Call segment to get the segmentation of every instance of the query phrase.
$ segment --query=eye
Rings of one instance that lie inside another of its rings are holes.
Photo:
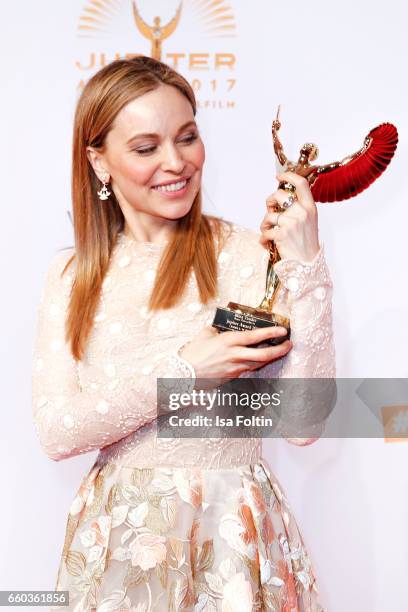
[[[190,144],[195,141],[198,137],[198,133],[194,132],[188,135],[179,141],[186,144]],[[156,149],[156,146],[150,146],[152,147],[147,147],[138,149],[134,149],[134,151],[141,155],[143,155],[151,153]]]
[[[151,147],[142,149],[135,149],[135,153],[136,152],[141,155],[153,152],[156,147],[155,146]]]
[[[198,134],[194,132],[194,133],[189,134],[188,136],[183,139],[182,138],[182,142],[185,142],[190,143],[194,141],[198,138]]]

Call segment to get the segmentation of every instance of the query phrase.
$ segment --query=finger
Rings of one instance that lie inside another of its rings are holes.
[[[264,234],[272,229],[288,229],[294,225],[300,224],[301,220],[297,217],[287,213],[285,210],[284,212],[268,213],[268,218],[264,219],[260,227],[262,233]]]
[[[276,219],[278,215],[278,213],[277,213],[270,212],[266,213],[261,223],[260,228],[261,232],[263,232],[269,229],[275,225],[276,225]]]
[[[296,197],[293,201],[289,199],[290,195],[285,191],[280,189],[275,192],[271,197],[271,199],[267,198],[267,204],[268,212],[277,212],[282,211],[286,213],[287,212],[289,216],[295,216],[297,215],[292,213],[295,211],[304,211],[304,213],[300,216],[306,218],[306,215],[310,212],[308,208],[304,206],[303,202]]]
[[[279,326],[270,326],[262,328],[255,328],[251,330],[237,331],[230,331],[225,333],[225,339],[230,346],[244,346],[258,343],[268,339],[281,337],[287,334],[287,330],[283,327]]]
[[[282,206],[285,202],[290,201],[289,198],[290,194],[286,191],[282,189],[279,189],[266,198],[266,205],[269,212],[275,212],[281,210]],[[298,200],[296,194],[294,194],[294,198],[293,202]],[[282,209],[285,210],[285,208]]]
[[[265,232],[265,233],[259,240],[259,242],[263,248],[265,248],[271,256],[271,250],[274,243],[278,251],[282,242],[286,238],[285,230],[276,225],[275,227]]]
[[[284,355],[290,351],[293,345],[290,340],[286,340],[277,346],[270,346],[263,348],[260,347],[256,348],[249,348],[249,347],[240,349],[240,360],[249,361],[257,363],[259,368],[259,363],[265,364]]]
[[[259,242],[261,246],[269,251],[270,251],[271,245],[271,241],[272,239],[266,236],[262,236],[259,238]]]
[[[284,239],[285,235],[284,234],[284,228],[277,226],[274,227],[265,231],[263,235],[259,240],[260,243],[265,249],[270,250],[271,242],[275,242],[278,247],[280,242]]]
[[[259,240],[260,244],[264,244],[266,240],[272,240],[275,234],[270,232],[275,229],[284,231],[280,235],[281,239],[285,235],[288,228],[290,224],[282,223],[281,222],[284,213],[268,213],[268,216],[264,218],[260,227],[261,232]]]
[[[247,369],[252,370],[256,370],[262,367],[262,363],[259,362],[249,361],[242,362],[246,368]]]
[[[295,223],[305,223],[309,216],[309,211],[296,202],[286,210],[266,213],[260,227],[261,231],[267,230],[279,224],[279,226],[288,227]]]
[[[266,204],[268,212],[275,212],[281,208],[281,202],[278,196],[279,191],[286,195],[286,200],[288,195],[288,194],[282,190],[277,190],[277,191],[273,193],[266,198]]]
[[[315,206],[315,204],[311,190],[308,182],[306,178],[301,176],[296,173],[292,172],[285,172],[277,174],[277,179],[280,181],[286,181],[293,184],[295,186],[298,199],[302,201],[305,206],[311,208]]]

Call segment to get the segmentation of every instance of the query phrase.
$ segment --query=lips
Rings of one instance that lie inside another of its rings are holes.
[[[184,176],[175,180],[169,181],[154,185],[152,188],[156,188],[161,186],[165,186],[175,184],[181,182],[185,180],[188,182],[190,180],[191,176]]]

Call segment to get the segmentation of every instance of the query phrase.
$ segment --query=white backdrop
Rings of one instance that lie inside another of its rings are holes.
[[[209,70],[194,70],[185,57],[178,68],[191,81],[200,80],[198,119],[207,153],[203,183],[207,210],[256,229],[264,214],[266,198],[276,187],[270,128],[278,103],[282,103],[282,138],[292,159],[304,141],[318,142],[322,164],[356,151],[371,128],[386,120],[398,125],[400,140],[397,154],[388,170],[370,189],[348,203],[319,205],[320,233],[335,285],[334,308],[338,377],[407,377],[408,369],[406,356],[408,297],[406,285],[408,127],[406,73],[407,42],[405,5],[398,0],[382,3],[372,0],[307,3],[295,0],[290,5],[262,0],[230,0],[229,38],[204,33],[207,0],[186,0],[178,29],[163,45],[163,61],[168,53],[207,53]],[[55,464],[42,453],[31,422],[30,385],[31,356],[37,307],[46,268],[56,249],[73,244],[69,217],[71,129],[78,84],[101,66],[86,70],[91,52],[112,61],[116,53],[150,53],[150,45],[134,26],[130,0],[104,0],[106,18],[100,17],[92,38],[78,37],[78,26],[91,3],[80,1],[23,0],[3,6],[1,123],[2,277],[5,290],[1,301],[3,397],[1,460],[2,478],[0,517],[0,589],[54,589],[68,508],[82,478],[96,457],[96,452]],[[408,566],[407,539],[408,476],[405,467],[407,445],[376,440],[324,439],[309,447],[298,448],[281,441],[265,440],[264,453],[286,490],[314,563],[323,601],[330,612],[401,612],[408,609]],[[165,23],[174,15],[179,0],[138,0],[139,9],[148,23],[159,13]],[[235,67],[214,69],[214,53],[234,54]],[[236,81],[230,92],[228,78]]]

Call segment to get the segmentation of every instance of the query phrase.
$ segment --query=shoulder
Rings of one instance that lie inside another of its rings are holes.
[[[74,265],[75,259],[75,247],[68,247],[59,250],[54,254],[49,263],[47,275],[56,277],[60,276],[65,269],[68,263],[67,271],[72,270]]]
[[[263,247],[259,243],[260,233],[256,231],[231,221],[218,217],[207,217],[213,230],[219,230],[220,235],[222,240],[221,249],[227,248],[240,243],[244,245],[254,246],[258,245],[262,251]]]
[[[250,259],[263,259],[268,256],[267,251],[259,242],[260,237],[260,233],[254,230],[234,222],[222,220],[223,245],[221,251],[226,252],[235,253],[239,258]]]
[[[75,263],[75,247],[68,247],[57,251],[50,260],[45,275],[45,281],[43,287],[43,296],[63,291],[69,293],[73,280],[73,271]]]
[[[235,270],[239,270],[240,275],[244,276],[249,276],[257,270],[264,270],[269,258],[269,252],[259,243],[260,233],[237,223],[219,218],[218,220],[221,225],[221,234],[222,238],[219,246],[217,259],[220,271],[231,273]]]
[[[237,241],[244,244],[253,245],[259,244],[259,240],[260,234],[256,231],[236,223],[231,223],[231,233],[229,239],[231,241]]]

